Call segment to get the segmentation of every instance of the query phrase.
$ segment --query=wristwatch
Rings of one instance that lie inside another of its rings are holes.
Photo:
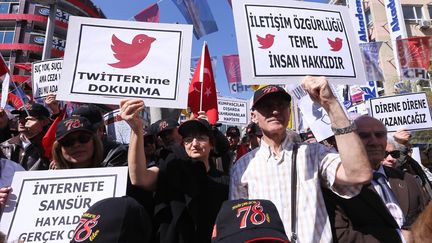
[[[351,119],[350,121],[350,125],[346,127],[340,128],[331,127],[332,130],[335,136],[338,135],[346,134],[349,133],[354,132],[357,128],[357,127],[353,121]]]

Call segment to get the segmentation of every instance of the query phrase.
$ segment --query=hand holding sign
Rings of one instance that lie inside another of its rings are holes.
[[[6,204],[8,197],[9,193],[13,190],[12,189],[11,187],[3,187],[5,188],[0,188],[0,216],[3,209]]]
[[[120,103],[120,114],[122,119],[128,122],[132,129],[135,133],[139,132],[143,127],[143,122],[139,115],[142,110],[144,109],[145,105],[144,106],[144,101],[139,99],[125,99],[127,100],[122,100]]]
[[[393,136],[395,141],[398,143],[402,144],[406,146],[409,145],[409,140],[411,136],[411,133],[407,130],[403,128],[400,129],[399,128]]]
[[[313,101],[318,103],[328,112],[330,108],[330,106],[334,104],[338,104],[337,98],[334,95],[332,91],[326,78],[321,76],[322,77],[318,77],[306,76],[302,81],[302,86],[305,91],[307,91]]]

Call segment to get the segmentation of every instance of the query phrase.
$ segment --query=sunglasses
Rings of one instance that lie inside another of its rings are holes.
[[[65,147],[69,147],[73,145],[77,142],[79,142],[81,144],[85,144],[89,142],[91,140],[92,136],[90,135],[81,135],[76,137],[70,138],[69,138],[58,141],[61,146]]]
[[[197,142],[201,143],[205,142],[209,142],[209,137],[204,135],[199,135],[201,136],[190,136],[183,138],[183,141],[185,145],[191,144],[195,138],[197,141]]]
[[[391,155],[391,157],[395,158],[396,159],[400,157],[400,152],[399,150],[395,150],[393,151],[386,151],[385,153],[385,157],[388,157],[386,156]]]

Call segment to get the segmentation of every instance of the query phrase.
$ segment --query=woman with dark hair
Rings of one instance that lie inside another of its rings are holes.
[[[101,140],[96,135],[89,120],[84,117],[72,117],[61,121],[56,128],[56,141],[54,142],[52,150],[53,158],[56,164],[56,169],[88,168],[99,167],[103,159],[103,149]]]
[[[144,107],[144,101],[135,99],[131,99],[120,102],[122,118],[128,122],[132,130],[130,139],[128,159],[130,177],[132,184],[148,190],[154,190],[156,203],[155,212],[155,219],[159,226],[157,231],[159,242],[210,242],[213,225],[223,201],[228,200],[228,190],[229,178],[213,166],[211,152],[214,146],[214,135],[213,129],[205,119],[189,120],[180,125],[178,130],[183,139],[183,146],[173,149],[169,155],[156,167],[147,168],[145,154],[144,155],[143,123],[138,114]]]

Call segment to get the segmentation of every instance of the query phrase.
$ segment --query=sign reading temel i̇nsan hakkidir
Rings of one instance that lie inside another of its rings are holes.
[[[298,82],[304,75],[325,76],[334,83],[347,84],[363,84],[365,80],[365,74],[357,39],[353,30],[347,7],[307,2],[286,0],[270,0],[266,1],[254,0],[239,0],[233,2],[233,9],[240,60],[242,80],[243,84],[284,84]]]
[[[64,60],[64,66],[57,96],[57,100],[109,104],[119,104],[120,99],[131,98],[141,98],[145,100],[147,106],[177,108],[186,108],[190,63],[192,39],[192,25],[148,23],[89,18],[71,16],[68,30],[66,50]]]
[[[374,118],[378,119],[386,126],[388,131],[392,132],[396,131],[400,128],[404,128],[407,130],[413,130],[432,129],[432,122],[431,115],[426,95],[423,91],[422,93],[415,93],[400,95],[388,96],[372,99],[370,101],[370,113]]]
[[[49,60],[36,62],[32,63],[32,80],[33,98],[40,98],[45,97],[51,94],[56,94],[58,87],[58,83],[61,77],[62,67],[63,63],[63,59],[51,59]]]

